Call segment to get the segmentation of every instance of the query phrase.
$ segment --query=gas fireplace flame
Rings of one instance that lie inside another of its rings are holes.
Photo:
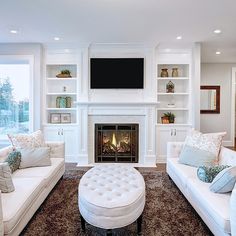
[[[116,148],[117,144],[115,133],[113,133],[112,138],[112,143]]]

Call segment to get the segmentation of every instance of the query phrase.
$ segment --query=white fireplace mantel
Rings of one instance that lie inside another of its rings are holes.
[[[83,102],[79,101],[74,103],[78,106],[79,134],[79,151],[78,166],[82,166],[95,165],[94,156],[94,143],[95,123],[139,123],[139,163],[134,164],[134,166],[147,166],[152,167],[156,166],[156,131],[155,127],[156,121],[156,109],[158,102],[114,102]]]

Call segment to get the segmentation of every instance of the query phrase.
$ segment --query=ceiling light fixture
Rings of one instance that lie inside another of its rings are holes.
[[[71,51],[68,49],[63,50],[66,52],[64,53],[69,53]]]
[[[220,51],[216,51],[215,53],[216,55],[220,55],[222,53]]]
[[[214,30],[215,35],[216,34],[220,34],[222,31],[219,29],[215,29],[217,30]]]
[[[10,30],[10,33],[15,34],[19,33],[18,32],[17,30]]]
[[[181,40],[182,38],[182,36],[177,36],[176,38],[177,40]]]
[[[58,37],[54,37],[55,42],[56,41],[59,41],[61,39]]]

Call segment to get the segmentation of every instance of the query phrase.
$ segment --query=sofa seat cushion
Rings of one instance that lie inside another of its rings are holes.
[[[197,177],[197,168],[195,167],[190,166],[182,164],[179,163],[179,158],[169,158],[167,159],[167,163],[168,169],[170,169],[174,174],[175,172],[175,176],[178,177],[179,181],[178,181],[185,189],[187,184],[187,179],[193,177]]]
[[[49,183],[52,176],[53,176],[63,167],[64,163],[64,159],[62,158],[51,158],[51,166],[35,167],[22,169],[18,169],[17,171],[13,173],[13,177],[15,178],[22,177],[42,177],[47,180],[47,184]]]
[[[44,188],[45,180],[41,177],[38,177],[34,178],[13,178],[13,183],[15,187],[15,191],[14,191],[10,193],[2,193],[2,204],[3,216],[4,230],[4,234],[8,234],[14,227],[20,219],[22,217],[24,217],[24,213],[29,210],[34,201],[38,196]]]
[[[204,214],[208,218],[209,218],[213,219],[218,226],[226,233],[230,233],[231,232],[230,225],[230,199],[231,195],[230,193],[224,194],[220,194],[214,193],[209,190],[210,183],[205,183],[196,178],[190,178],[187,183],[188,193],[189,197],[194,201],[196,206],[200,209],[204,209]]]

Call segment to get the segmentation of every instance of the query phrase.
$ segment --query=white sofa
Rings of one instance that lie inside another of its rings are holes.
[[[200,216],[215,236],[220,236],[229,235],[236,236],[236,186],[231,193],[221,194],[217,194],[210,191],[209,188],[210,183],[205,183],[199,180],[197,176],[197,168],[185,165],[178,163],[179,155],[181,150],[183,146],[183,143],[177,142],[169,142],[167,145],[167,173],[175,183],[183,194]],[[219,157],[219,164],[226,165],[236,166],[236,152],[222,146]]]
[[[36,167],[23,169],[19,169],[13,173],[12,177],[15,188],[15,191],[10,193],[0,193],[0,235],[8,235],[15,236],[19,235],[36,211],[43,202],[53,188],[64,173],[65,169],[65,165],[64,158],[65,154],[64,149],[64,142],[49,142],[45,144],[51,148],[50,156],[52,165],[43,167]],[[0,158],[5,157],[11,150],[11,146],[6,148],[0,149]]]

